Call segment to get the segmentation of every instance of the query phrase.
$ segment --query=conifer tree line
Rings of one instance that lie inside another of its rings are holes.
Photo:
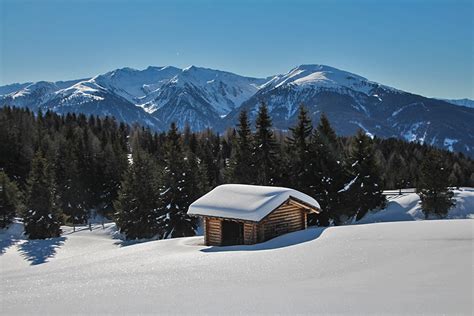
[[[285,186],[302,191],[317,199],[325,212],[310,221],[315,225],[341,224],[352,219],[361,219],[369,210],[384,206],[383,190],[417,187],[426,215],[444,216],[453,202],[448,186],[474,186],[474,161],[460,153],[452,153],[425,145],[393,139],[371,138],[360,130],[355,136],[345,137],[337,136],[324,113],[318,122],[312,122],[304,106],[300,107],[298,119],[288,132],[274,131],[266,104],[261,104],[255,122],[250,122],[246,112],[241,112],[238,124],[221,135],[209,130],[193,133],[189,127],[180,132],[173,123],[167,132],[157,133],[145,128],[118,123],[112,118],[87,117],[80,114],[57,115],[51,112],[34,114],[26,109],[3,107],[0,111],[0,228],[7,226],[14,216],[23,216],[27,234],[32,238],[46,238],[60,235],[60,224],[83,224],[94,214],[100,214],[114,220],[127,239],[146,238],[170,238],[194,235],[198,224],[197,219],[186,215],[188,205],[217,185],[228,183]]]

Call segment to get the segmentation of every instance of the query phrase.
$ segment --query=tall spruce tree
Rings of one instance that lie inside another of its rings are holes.
[[[255,172],[255,183],[261,185],[273,185],[280,179],[277,179],[279,167],[279,164],[276,149],[277,146],[272,129],[272,122],[266,104],[262,102],[259,108],[256,120],[256,132],[254,138],[254,142],[252,154],[253,165]]]
[[[421,167],[420,176],[417,187],[417,191],[420,197],[422,209],[427,219],[431,214],[441,218],[446,216],[450,208],[456,204],[453,198],[453,193],[449,188],[449,171],[446,167],[445,163],[439,153],[432,151],[424,159]]]
[[[303,105],[300,105],[298,118],[298,122],[294,127],[290,128],[291,136],[287,138],[288,149],[289,153],[289,161],[290,169],[289,171],[291,186],[300,191],[310,194],[312,193],[310,188],[314,180],[311,173],[311,157],[312,155],[310,151],[310,137],[313,129],[311,119],[310,119],[306,110]]]
[[[33,160],[29,177],[27,181],[28,185],[26,205],[26,210],[23,219],[24,219],[25,233],[31,239],[42,239],[56,237],[60,236],[61,231],[60,226],[60,211],[57,199],[53,172],[49,164],[41,152],[38,152]]]
[[[133,151],[133,160],[125,174],[119,191],[117,200],[113,203],[116,210],[115,219],[120,232],[124,234],[127,239],[136,239],[158,237],[163,237],[163,228],[160,224],[160,216],[162,215],[159,208],[160,204],[159,195],[159,179],[155,163],[150,155],[137,146]]]
[[[405,161],[402,156],[398,153],[393,153],[389,160],[389,167],[393,173],[392,181],[393,181],[392,185],[393,187],[398,189],[399,190],[399,194],[401,194],[402,190],[406,185],[406,180],[407,176],[406,172],[407,168]]]
[[[0,171],[0,228],[4,228],[8,226],[12,221],[15,215],[19,213],[21,206],[21,193],[17,186],[15,182],[11,181],[7,175],[4,171]]]
[[[74,151],[74,147],[76,144],[72,138],[68,141],[62,141],[59,147],[55,165],[56,183],[59,199],[62,209],[68,220],[72,223],[74,232],[75,230],[76,224],[81,224],[86,222],[88,213],[87,214],[86,203],[84,193],[85,189],[84,184],[84,179],[82,178],[77,165],[77,157]]]
[[[360,129],[354,139],[353,148],[351,155],[351,173],[352,179],[343,190],[346,194],[346,198],[350,201],[349,206],[349,216],[355,216],[355,220],[360,220],[368,211],[385,205],[386,198],[383,194],[383,186],[384,186],[381,169],[376,160],[373,140]]]
[[[102,162],[102,180],[100,202],[98,206],[98,210],[101,215],[106,216],[113,215],[114,208],[113,207],[113,201],[117,199],[119,189],[122,177],[128,166],[127,156],[126,151],[122,148],[117,140],[109,140],[104,148],[104,158]]]
[[[187,210],[190,204],[206,193],[209,188],[206,175],[206,168],[197,156],[191,152],[185,152],[185,158],[183,174],[184,178],[182,193],[182,197],[184,209],[176,212],[175,216],[170,216],[170,222],[173,228],[172,234],[169,237],[178,237],[195,236],[198,224],[198,219],[195,217],[191,217],[187,215]]]
[[[323,211],[318,218],[320,225],[327,225],[330,221],[336,225],[340,223],[343,212],[343,202],[342,195],[339,191],[343,188],[348,178],[347,168],[344,159],[339,141],[327,117],[322,113],[319,124],[312,135],[311,142],[311,154],[310,158],[311,166],[311,172],[313,181],[310,186],[311,194],[317,199],[321,206]]]
[[[201,143],[199,153],[206,167],[207,178],[207,182],[213,187],[218,185],[222,183],[222,179],[221,168],[225,165],[222,159],[220,139],[218,134],[213,134],[212,130],[206,130],[204,133],[204,138]]]
[[[326,115],[325,113],[321,113],[320,120],[317,129],[319,134],[323,141],[331,146],[333,150],[337,150],[340,151],[341,149],[341,145],[334,130],[331,125],[329,119]]]
[[[187,215],[188,208],[196,196],[194,190],[200,191],[198,182],[192,178],[197,176],[196,171],[190,169],[196,169],[196,161],[185,156],[183,150],[181,136],[178,131],[176,124],[172,123],[167,135],[167,139],[165,144],[163,180],[160,192],[161,208],[163,214],[161,218],[164,224],[164,231],[163,238],[169,238],[195,235],[195,231],[197,226],[197,220]]]
[[[239,122],[237,126],[237,136],[235,140],[235,150],[228,169],[228,180],[233,183],[250,184],[254,183],[254,176],[252,166],[252,135],[248,118],[246,111],[241,111],[239,117]]]

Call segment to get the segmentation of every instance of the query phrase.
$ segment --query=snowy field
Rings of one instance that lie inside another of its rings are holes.
[[[21,238],[21,224],[14,225],[0,236],[0,298],[0,314],[158,314],[296,314],[456,314],[473,315],[473,242],[474,220],[468,218],[473,215],[474,189],[464,189],[456,192],[459,210],[454,209],[449,216],[466,219],[418,221],[416,207],[409,194],[392,199],[385,212],[389,220],[402,220],[395,213],[410,221],[354,225],[325,228],[314,228],[282,236],[261,244],[251,246],[213,247],[202,246],[202,237],[183,238],[130,244],[119,239],[113,223],[106,224],[105,229],[95,224],[91,232],[84,226],[74,233],[67,226],[62,237],[43,241],[28,241]],[[370,214],[361,221],[385,221],[384,217]]]
[[[419,197],[416,193],[414,189],[406,189],[407,194],[402,191],[402,195],[398,195],[397,190],[383,192],[387,195],[387,200],[388,202],[385,209],[369,213],[357,223],[367,223],[386,222],[403,221],[422,220],[425,218],[421,208]],[[459,189],[453,190],[456,203],[454,207],[450,209],[447,218],[450,219],[474,219],[474,188],[469,188],[465,187]]]

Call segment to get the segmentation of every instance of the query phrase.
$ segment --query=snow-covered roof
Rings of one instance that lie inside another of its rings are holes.
[[[261,186],[237,184],[225,184],[215,188],[191,204],[188,210],[188,215],[196,215],[239,219],[253,221],[259,221],[274,210],[291,197],[296,200],[315,208],[320,209],[318,202],[311,197],[303,193],[293,189],[282,187]]]

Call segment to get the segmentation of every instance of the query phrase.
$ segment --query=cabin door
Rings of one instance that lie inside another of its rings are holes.
[[[242,244],[244,243],[243,236],[243,223],[232,221],[223,220],[222,225],[222,245],[226,246],[231,245],[235,245]]]

